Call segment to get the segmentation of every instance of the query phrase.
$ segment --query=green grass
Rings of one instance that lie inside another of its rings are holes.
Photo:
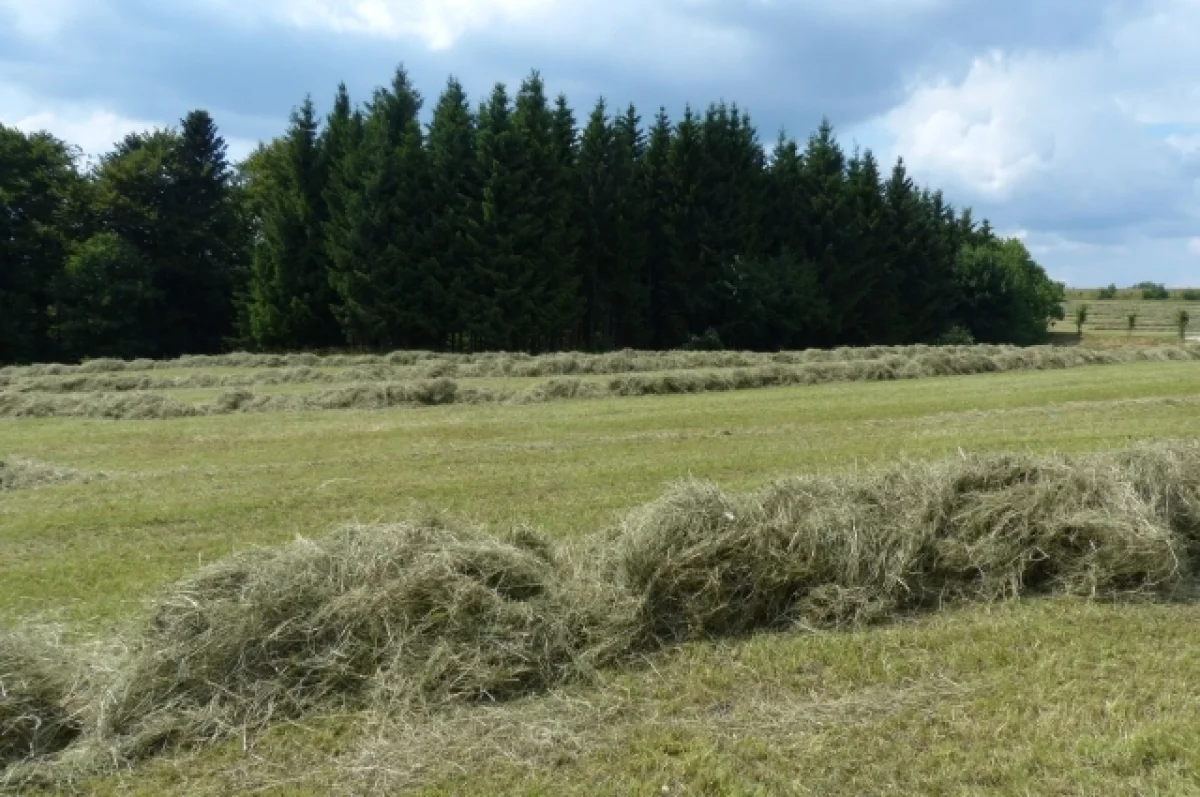
[[[1066,319],[1057,323],[1056,330],[1075,332],[1074,318],[1077,305],[1085,303],[1088,307],[1088,319],[1084,326],[1084,341],[1099,339],[1110,341],[1133,338],[1135,342],[1147,343],[1151,342],[1158,343],[1180,340],[1175,319],[1179,309],[1186,309],[1193,319],[1200,319],[1200,302],[1189,301],[1173,298],[1169,300],[1143,300],[1139,296],[1109,300],[1081,297],[1070,298],[1064,305]],[[1136,326],[1131,336],[1128,330],[1127,317],[1129,313],[1137,313]],[[1188,329],[1189,336],[1200,335],[1200,327],[1195,320]]]
[[[116,422],[63,419],[0,421],[0,452],[104,477],[0,494],[0,620],[10,624],[61,622],[72,636],[101,635],[141,618],[142,603],[164,585],[231,551],[325,532],[343,522],[403,519],[425,504],[498,526],[527,521],[559,538],[588,534],[686,474],[715,480],[728,489],[752,488],[779,474],[865,467],[903,457],[934,458],[969,451],[1108,449],[1142,439],[1200,437],[1200,368],[1190,363],[1144,363],[1067,370],[517,406],[452,406],[413,410],[229,415],[168,421]],[[1106,606],[1070,601],[1042,601],[956,612],[896,626],[849,633],[794,633],[678,649],[589,685],[493,708],[469,708],[423,717],[366,715],[321,718],[275,729],[247,755],[242,741],[154,760],[132,772],[86,783],[95,793],[220,793],[255,788],[277,793],[358,793],[416,787],[429,794],[739,794],[986,793],[1009,794],[1185,794],[1200,791],[1197,611],[1193,606]]]

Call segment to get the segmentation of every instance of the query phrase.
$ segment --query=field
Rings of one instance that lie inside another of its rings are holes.
[[[189,596],[168,586],[239,551],[329,535],[347,524],[399,523],[439,513],[498,534],[527,524],[561,547],[607,538],[644,520],[643,504],[701,488],[671,488],[680,479],[710,480],[729,493],[744,494],[790,474],[872,485],[870,473],[889,467],[930,479],[974,455],[1105,452],[1141,442],[1200,439],[1200,348],[1017,350],[982,348],[780,355],[626,353],[601,357],[318,359],[237,357],[132,366],[110,363],[0,370],[0,623],[89,662],[97,681],[133,649],[157,595]],[[1067,596],[960,602],[893,613],[874,625],[762,627],[694,636],[504,700],[326,706],[268,724],[267,730],[167,750],[112,770],[66,763],[18,767],[26,785],[103,794],[222,793],[629,794],[1190,794],[1200,792],[1200,642],[1194,632],[1200,611],[1180,594],[1129,588],[1137,596],[1112,602],[1104,589]]]
[[[1152,345],[1167,341],[1179,341],[1179,332],[1175,317],[1180,310],[1186,310],[1192,320],[1187,332],[1188,339],[1200,338],[1200,301],[1173,298],[1168,300],[1145,300],[1131,291],[1119,292],[1117,299],[1101,300],[1095,298],[1095,292],[1074,291],[1064,306],[1066,319],[1057,323],[1057,330],[1075,332],[1075,310],[1081,303],[1088,306],[1088,319],[1083,328],[1084,340],[1102,345],[1106,343],[1121,345],[1135,344]],[[1137,316],[1133,332],[1128,329],[1128,317],[1131,313]]]

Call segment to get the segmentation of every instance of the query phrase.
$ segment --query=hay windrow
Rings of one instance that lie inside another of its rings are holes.
[[[0,770],[12,764],[53,754],[65,748],[80,735],[82,722],[72,707],[72,682],[69,675],[72,666],[59,649],[29,637],[0,630]]]
[[[172,747],[256,732],[270,723],[314,712],[401,704],[433,707],[534,695],[678,642],[729,637],[760,630],[864,625],[953,605],[1044,595],[1072,595],[1105,600],[1172,600],[1192,596],[1200,563],[1200,443],[1190,442],[1082,456],[966,455],[935,463],[906,463],[871,472],[786,478],[746,494],[729,494],[706,482],[684,481],[613,526],[569,543],[554,544],[526,528],[496,538],[483,530],[435,516],[399,525],[351,527],[328,537],[235,555],[169,588],[159,598],[114,676],[92,686],[86,731],[73,748],[129,761]]]
[[[175,377],[190,384],[233,387],[206,403],[188,404],[141,386],[156,384],[147,377],[115,377],[132,380],[117,386],[117,393],[89,389],[101,384],[116,385],[112,377],[79,376],[57,381],[55,390],[41,391],[22,383],[0,391],[0,417],[75,417],[120,420],[168,419],[240,412],[314,411],[340,409],[366,410],[451,404],[524,403],[618,397],[715,392],[853,381],[887,381],[1025,370],[1042,370],[1154,360],[1200,361],[1200,345],[1151,349],[1106,350],[976,346],[972,347],[906,347],[847,350],[843,359],[834,359],[821,352],[782,353],[775,355],[741,355],[734,353],[658,353],[644,362],[636,355],[580,355],[593,358],[573,370],[564,363],[576,361],[560,354],[530,359],[481,359],[468,367],[437,367],[446,363],[428,358],[420,373],[434,378],[381,382],[396,374],[389,366],[359,367],[347,371],[348,378],[368,380],[336,385],[334,377],[302,366],[263,375]],[[560,376],[522,390],[470,386],[469,379],[495,366],[509,376],[529,376],[536,373],[585,372],[587,363],[593,363],[597,373],[616,372],[605,382],[585,381],[578,377]],[[308,393],[265,394],[253,392],[251,386],[289,382],[330,383],[326,389]],[[681,370],[646,373],[651,367]],[[463,382],[445,374],[458,374]]]
[[[96,476],[72,469],[37,461],[13,458],[0,459],[0,491],[32,488],[47,485],[89,481]]]

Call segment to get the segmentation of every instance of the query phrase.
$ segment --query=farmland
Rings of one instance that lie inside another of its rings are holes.
[[[1200,373],[1193,348],[1024,350],[964,349],[763,355],[700,353],[512,358],[393,357],[391,361],[242,357],[4,370],[1,377],[0,469],[0,621],[93,663],[99,680],[147,621],[147,602],[206,565],[258,546],[280,546],[302,536],[321,540],[347,524],[401,523],[436,513],[495,535],[526,524],[562,547],[611,533],[683,478],[710,481],[738,495],[786,476],[855,480],[902,462],[911,471],[976,455],[1104,452],[1143,442],[1200,437]],[[1023,793],[1095,794],[1192,793],[1199,787],[1196,610],[1188,601],[1093,601],[1061,596],[901,613],[878,626],[763,628],[691,639],[498,703],[323,707],[251,735],[152,755],[118,774],[63,764],[41,784],[52,791],[73,776],[76,787],[99,793],[225,793],[232,790],[322,794],[411,789],[430,794]],[[424,400],[420,391],[381,401],[380,386],[427,386],[452,382],[453,400]],[[143,410],[128,413],[66,412],[63,407],[116,406],[132,397]],[[333,390],[369,398],[315,403],[310,397]]]
[[[1179,297],[1163,300],[1144,300],[1137,291],[1119,291],[1116,299],[1097,299],[1094,291],[1071,291],[1064,305],[1066,320],[1058,322],[1057,329],[1075,332],[1074,317],[1079,305],[1087,305],[1088,319],[1083,328],[1084,338],[1100,345],[1154,344],[1179,339],[1177,316],[1180,311],[1186,311],[1192,320],[1186,335],[1191,338],[1200,335],[1200,301],[1182,298],[1182,291],[1176,291]],[[1131,313],[1135,317],[1133,329],[1128,325]]]

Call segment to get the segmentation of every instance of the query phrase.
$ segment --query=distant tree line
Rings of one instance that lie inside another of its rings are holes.
[[[130,135],[86,171],[71,147],[47,134],[0,127],[0,362],[112,356],[163,357],[228,349],[424,348],[456,351],[711,347],[760,349],[972,340],[1029,344],[1046,340],[1048,319],[1062,317],[1063,287],[1051,281],[1018,239],[1005,240],[934,191],[914,185],[901,160],[885,175],[870,150],[846,154],[826,122],[802,144],[782,135],[768,151],[747,115],[735,105],[715,104],[673,120],[661,109],[646,126],[634,107],[614,111],[601,99],[580,126],[565,96],[550,100],[536,71],[512,94],[500,83],[477,108],[452,78],[423,125],[423,100],[402,67],[388,86],[357,107],[342,86],[327,118],[319,119],[310,98],[293,112],[287,131],[234,167],[210,115],[192,111],[177,128]]]

